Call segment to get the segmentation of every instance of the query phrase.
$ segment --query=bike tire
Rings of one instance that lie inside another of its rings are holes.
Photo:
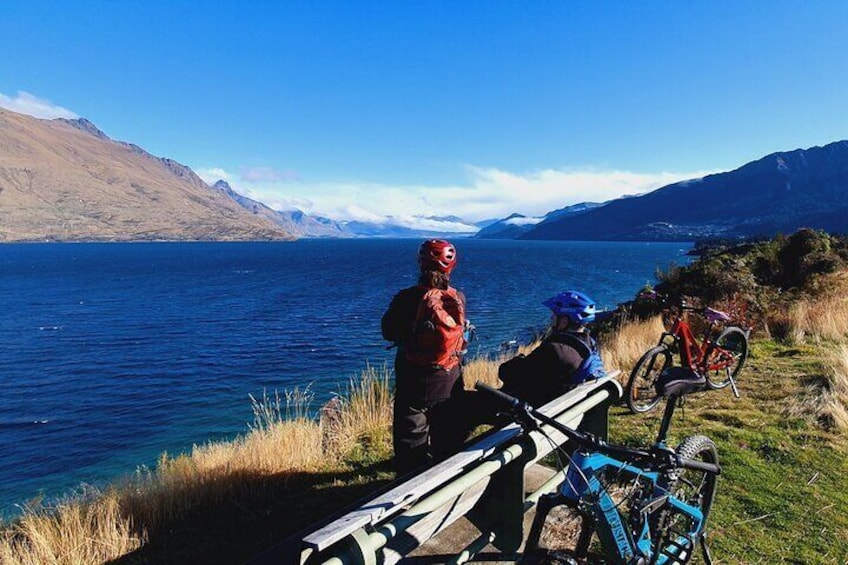
[[[717,475],[698,470],[678,468],[661,476],[659,480],[660,485],[679,499],[692,506],[699,508],[703,516],[703,520],[700,531],[696,534],[695,539],[706,526],[707,521],[715,496],[717,479]],[[714,442],[706,436],[698,435],[685,438],[677,447],[675,451],[680,457],[718,464],[718,453]],[[688,563],[694,552],[694,542],[688,554],[674,563]],[[672,526],[680,525],[668,521],[663,528],[672,531],[676,531]],[[665,549],[676,550],[673,546]],[[691,528],[691,524],[687,524],[685,528]],[[656,532],[661,536],[666,532]]]
[[[720,333],[709,347],[705,355],[706,363],[705,372],[707,387],[716,390],[727,387],[737,376],[744,365],[747,358],[749,346],[747,333],[737,327],[727,327]],[[716,364],[721,366],[713,370],[709,367]]]
[[[647,351],[639,360],[630,374],[626,388],[626,403],[632,413],[644,413],[653,410],[660,401],[660,396],[656,393],[655,384],[662,371],[672,366],[672,355],[667,346],[659,345]]]

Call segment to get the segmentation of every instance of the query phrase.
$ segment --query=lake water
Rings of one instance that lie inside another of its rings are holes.
[[[243,434],[252,418],[249,396],[310,385],[320,404],[369,363],[380,365],[394,357],[380,337],[380,317],[396,290],[415,283],[417,240],[307,240],[287,243],[0,244],[0,341],[0,515],[15,516],[21,504],[42,494],[50,500],[84,484],[98,485],[156,461],[158,454],[185,452],[193,445]],[[586,291],[603,307],[613,308],[654,278],[655,269],[687,262],[688,243],[542,242],[456,240],[460,258],[452,283],[467,294],[469,319],[478,327],[478,340],[470,348],[485,353],[512,339],[524,340],[548,321],[549,313],[539,302],[566,288]]]

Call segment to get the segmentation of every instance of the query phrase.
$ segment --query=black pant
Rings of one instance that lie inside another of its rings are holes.
[[[397,379],[393,418],[394,465],[398,476],[402,475],[437,460],[445,458],[458,450],[465,439],[465,428],[459,424],[461,420],[460,408],[463,389],[461,374],[458,368],[449,374],[413,375],[399,375]],[[425,389],[449,391],[435,396],[420,393]],[[423,387],[420,378],[431,382]]]

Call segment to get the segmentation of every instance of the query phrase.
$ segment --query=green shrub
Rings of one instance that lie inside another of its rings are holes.
[[[727,242],[713,242],[697,247],[698,259],[686,266],[673,266],[666,271],[657,273],[657,291],[670,296],[696,298],[703,304],[729,310],[738,310],[752,324],[762,321],[772,312],[785,309],[787,304],[799,296],[819,292],[822,276],[848,267],[848,239],[805,228],[789,236],[779,235],[769,240],[742,243],[730,247]]]

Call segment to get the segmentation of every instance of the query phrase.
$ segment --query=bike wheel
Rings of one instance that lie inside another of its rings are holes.
[[[706,353],[705,375],[707,384],[711,389],[722,389],[729,385],[736,377],[745,363],[748,353],[748,338],[746,333],[738,327],[729,327],[722,331],[709,347]]]
[[[660,399],[655,389],[655,384],[662,371],[672,365],[672,355],[666,346],[659,345],[648,350],[638,361],[631,373],[626,388],[626,402],[632,413],[642,413],[650,411],[656,407]]]
[[[678,468],[660,477],[659,484],[674,496],[685,503],[699,509],[704,517],[699,527],[688,515],[678,512],[665,516],[658,525],[659,530],[657,534],[661,540],[668,540],[672,542],[668,549],[675,552],[682,535],[695,541],[704,530],[715,495],[717,479],[716,475],[702,471]],[[718,464],[718,455],[715,443],[704,435],[686,437],[677,447],[675,451],[680,457]],[[693,542],[684,560],[678,562],[685,563],[689,561],[694,550]]]

